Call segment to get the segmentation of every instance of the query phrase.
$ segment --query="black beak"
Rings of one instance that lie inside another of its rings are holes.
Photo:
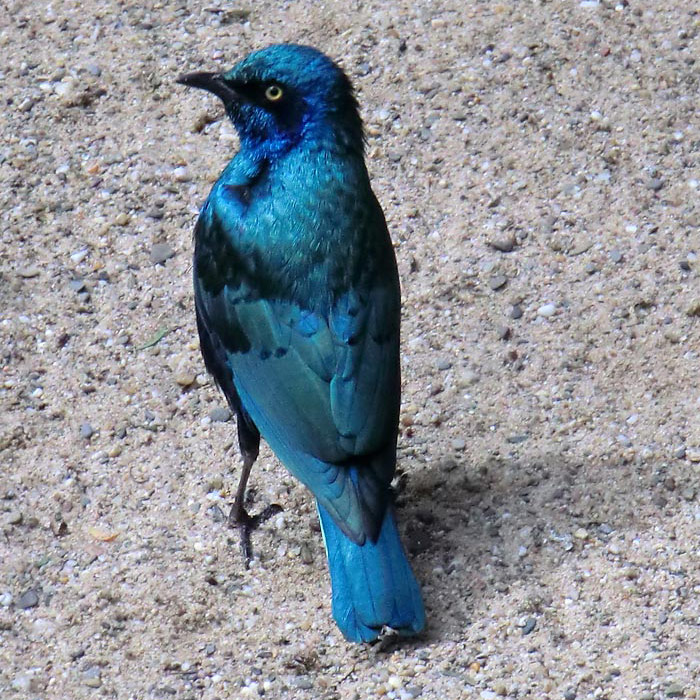
[[[177,82],[186,86],[198,88],[206,90],[218,96],[225,104],[239,99],[239,94],[224,78],[221,74],[205,72],[196,72],[183,75],[177,78]]]

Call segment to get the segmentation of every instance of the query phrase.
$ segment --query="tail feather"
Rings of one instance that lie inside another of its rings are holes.
[[[332,607],[334,619],[347,639],[354,642],[367,642],[376,639],[385,625],[404,635],[416,634],[424,628],[425,614],[420,590],[400,541],[392,508],[388,506],[376,543],[368,539],[362,546],[352,542],[340,529],[323,506],[317,503],[328,558],[332,589]]]

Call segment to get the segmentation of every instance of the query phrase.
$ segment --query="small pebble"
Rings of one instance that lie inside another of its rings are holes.
[[[623,434],[619,434],[617,437],[617,441],[624,447],[629,447],[633,444],[631,440],[627,435]]]
[[[218,523],[223,522],[227,519],[220,507],[216,505],[212,505],[207,509],[207,513],[209,514],[213,521]]]
[[[511,307],[510,313],[510,317],[515,320],[522,318],[523,314],[522,308],[517,304],[516,304]]]
[[[537,315],[543,317],[549,317],[553,316],[556,311],[556,307],[553,303],[545,304],[538,308]]]
[[[501,289],[507,284],[507,277],[504,275],[496,275],[491,277],[489,281],[489,287],[494,291]]]
[[[185,166],[178,166],[173,171],[173,177],[175,181],[180,182],[188,182],[191,178],[189,171]]]
[[[174,377],[177,384],[183,387],[187,387],[192,385],[196,380],[195,374],[191,371],[183,367],[179,367],[176,371]]]
[[[307,543],[302,543],[300,549],[300,558],[304,564],[313,564],[313,555],[311,550]]]
[[[466,441],[461,438],[457,438],[452,441],[452,448],[457,451],[461,451],[465,449],[466,447]]]
[[[696,448],[686,448],[686,452],[685,457],[690,461],[694,463],[700,463],[700,448]]]
[[[161,243],[163,242],[153,244],[150,254],[150,262],[153,264],[162,264],[175,255],[175,250],[167,243]]]
[[[82,262],[87,256],[89,251],[85,248],[75,252],[69,256],[73,263],[78,264]]]
[[[393,675],[389,677],[387,682],[388,686],[393,689],[399,689],[402,685],[402,680],[398,675]]]
[[[612,250],[609,255],[611,260],[613,263],[618,264],[622,262],[624,258],[623,254],[618,250]]]
[[[583,238],[576,241],[572,247],[570,248],[569,253],[572,256],[577,256],[582,254],[588,251],[593,245],[593,240],[588,238]]]
[[[37,593],[35,589],[30,589],[25,592],[18,598],[16,603],[16,607],[20,609],[28,609],[33,608],[37,606],[39,602],[39,598]]]
[[[503,238],[497,238],[489,240],[489,245],[497,250],[501,252],[509,252],[513,251],[516,242],[514,236],[510,235]]]
[[[452,363],[449,359],[443,358],[437,360],[436,366],[439,371],[446,371],[452,367]]]
[[[548,235],[552,234],[555,225],[557,220],[557,217],[553,215],[548,215],[543,219],[542,224],[542,232]]]
[[[125,213],[121,212],[114,218],[114,223],[119,226],[127,226],[130,220],[129,216]]]
[[[31,692],[32,680],[32,676],[27,673],[19,673],[11,680],[10,686],[13,690],[24,693],[28,693]]]
[[[7,516],[7,523],[10,525],[18,525],[22,523],[23,517],[22,513],[18,510],[11,510]]]
[[[506,684],[502,681],[495,681],[492,685],[492,689],[498,696],[503,697],[507,696],[508,690]]]
[[[100,666],[96,665],[92,665],[87,668],[83,671],[83,676],[86,678],[99,678],[101,675],[101,670]]]
[[[223,406],[212,409],[209,413],[209,416],[212,422],[226,422],[230,420],[232,416],[230,408]]]
[[[465,370],[460,376],[458,383],[460,388],[465,388],[472,385],[477,384],[480,380],[480,375],[476,372],[472,370]]]
[[[502,325],[498,325],[496,328],[497,337],[501,340],[508,340],[511,336],[511,330],[508,326]]]
[[[86,440],[88,440],[93,436],[95,432],[93,428],[89,423],[86,422],[81,424],[79,429],[80,437]]]
[[[529,635],[531,633],[535,630],[537,622],[535,618],[531,617],[526,620],[525,624],[522,629],[523,636]]]
[[[19,112],[30,112],[36,103],[31,97],[25,97],[19,104],[17,108]]]
[[[62,99],[62,103],[68,106],[71,106],[75,100],[76,94],[76,84],[74,80],[70,78],[66,78],[55,84],[54,89],[55,94]]]
[[[680,684],[676,682],[671,682],[666,688],[665,692],[667,697],[672,698],[678,697],[682,697],[684,693],[684,687]]]
[[[18,276],[25,279],[28,279],[36,277],[40,274],[39,268],[35,266],[28,266],[18,269],[17,272]]]
[[[86,290],[86,285],[84,280],[80,279],[74,279],[69,281],[69,286],[72,291],[78,293],[82,292]]]
[[[207,493],[215,492],[216,491],[220,491],[223,487],[223,479],[219,476],[213,476],[208,482],[205,487]]]

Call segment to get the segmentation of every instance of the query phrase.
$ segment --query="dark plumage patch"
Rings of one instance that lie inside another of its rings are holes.
[[[244,185],[227,185],[223,187],[225,191],[230,194],[242,204],[245,206],[249,206],[252,198],[252,190],[250,186]]]
[[[205,226],[200,218],[197,225],[194,261],[194,270],[197,281],[207,293],[216,296],[227,286],[230,292],[241,289],[241,300],[253,301],[259,298],[274,297],[280,292],[279,276],[262,258],[262,252],[257,248],[241,251],[233,245],[226,234],[226,224],[220,220],[214,211],[210,225]]]
[[[218,322],[214,320],[214,328],[226,350],[232,353],[248,353],[252,348],[251,343],[245,331],[239,323],[235,322]]]

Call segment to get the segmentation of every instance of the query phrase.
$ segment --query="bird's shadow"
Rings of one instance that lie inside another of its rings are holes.
[[[404,542],[423,589],[429,623],[422,640],[462,638],[476,610],[482,612],[496,596],[507,594],[513,587],[524,586],[542,591],[545,598],[551,574],[559,568],[565,558],[579,555],[588,542],[623,536],[626,530],[644,528],[644,518],[650,521],[658,511],[658,488],[651,479],[648,489],[640,480],[639,470],[629,463],[583,463],[551,455],[538,459],[501,458],[477,465],[469,465],[465,459],[437,460],[435,467],[412,469],[409,483],[398,495],[397,506]],[[514,609],[513,618],[524,611]]]

